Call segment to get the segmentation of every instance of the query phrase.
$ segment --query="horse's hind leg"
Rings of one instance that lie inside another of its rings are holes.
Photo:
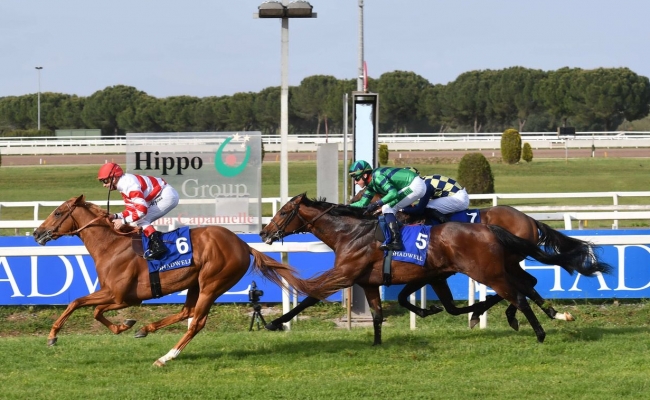
[[[205,294],[200,294],[197,301],[194,309],[193,320],[186,332],[173,348],[166,354],[155,361],[153,365],[161,367],[165,365],[167,361],[174,360],[193,338],[196,334],[202,330],[207,320],[208,313],[213,303],[220,294],[224,293],[227,289],[227,288],[217,293],[209,292]],[[235,281],[228,287],[231,287],[237,282]]]
[[[403,307],[419,316],[423,318],[443,311],[443,309],[434,305],[427,309],[420,308],[412,304],[408,299],[409,296],[418,289],[423,286],[419,283],[407,283],[398,295],[398,303]]]
[[[137,331],[134,337],[137,338],[142,338],[147,336],[148,334],[170,325],[187,319],[192,315],[199,296],[199,290],[198,286],[193,286],[188,289],[185,303],[180,312],[164,318],[158,321],[153,322],[142,327]]]
[[[518,293],[517,296],[518,309],[524,314],[531,325],[537,337],[538,342],[543,343],[545,339],[545,332],[529,305],[525,295],[521,293]]]
[[[265,329],[273,331],[282,330],[283,323],[286,323],[305,309],[316,304],[320,301],[318,298],[312,297],[308,297],[303,300],[295,307],[285,314],[278,318],[272,321],[265,325]]]
[[[129,329],[134,325],[136,321],[132,319],[126,319],[123,324],[117,325],[108,320],[103,314],[108,311],[112,311],[122,309],[131,306],[139,304],[139,303],[130,304],[126,303],[121,303],[119,304],[114,304],[97,306],[94,311],[94,318],[100,322],[104,325],[115,334],[119,334]]]

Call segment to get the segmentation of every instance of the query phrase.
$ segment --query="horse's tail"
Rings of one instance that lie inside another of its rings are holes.
[[[610,273],[612,268],[607,264],[598,260],[590,245],[586,246],[579,246],[567,251],[557,252],[554,251],[548,252],[542,250],[535,244],[512,234],[508,231],[498,226],[492,225],[487,225],[491,232],[496,236],[498,240],[507,250],[524,258],[529,257],[548,265],[558,265],[565,269],[570,275],[577,271],[586,276],[592,276],[597,272],[606,273]]]
[[[606,273],[610,273],[613,267],[601,261],[595,256],[595,246],[591,243],[570,237],[554,229],[542,222],[535,220],[539,233],[539,240],[538,244],[544,247],[544,251],[548,253],[558,253],[575,252],[582,255],[580,263],[563,265],[561,266],[570,274],[577,272],[585,276],[592,277],[596,272]]]
[[[311,285],[307,282],[297,277],[297,273],[295,269],[289,265],[281,263],[259,251],[249,246],[250,253],[253,257],[253,266],[261,275],[270,280],[279,286],[288,289],[287,285],[294,288],[301,294],[322,299],[328,297],[331,293],[327,294],[316,286]],[[283,277],[286,283],[282,281]]]

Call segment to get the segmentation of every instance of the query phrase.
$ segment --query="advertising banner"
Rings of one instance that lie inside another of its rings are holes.
[[[48,305],[67,304],[76,298],[87,295],[99,289],[93,259],[87,255],[37,255],[38,249],[44,248],[37,245],[31,237],[0,237],[0,305]],[[613,274],[587,278],[578,274],[570,275],[560,267],[544,265],[526,259],[522,265],[539,280],[536,289],[545,299],[561,299],[650,298],[650,244],[638,244],[639,240],[629,241],[634,244],[599,245],[599,256],[613,267]],[[248,302],[248,291],[253,280],[264,293],[260,302],[281,302],[281,291],[279,287],[249,272],[245,277],[225,294],[218,298],[216,302]],[[301,278],[309,278],[331,268],[334,263],[334,252],[321,253],[297,252],[289,254],[289,264],[296,268]],[[622,243],[627,238],[650,237],[650,230],[608,230],[604,231],[564,231],[571,235],[620,235]],[[468,299],[468,277],[457,273],[448,280],[455,300]],[[60,246],[64,249],[83,245],[77,237],[63,237],[49,243],[46,247]],[[34,255],[24,256],[2,256],[2,248],[25,247],[34,249]],[[184,303],[185,292],[178,292],[146,303]],[[285,238],[285,242],[318,242],[312,234],[297,234]],[[398,285],[383,288],[384,300],[395,300],[402,286]],[[259,243],[261,238],[256,234],[238,234],[246,243]],[[428,288],[427,298],[434,300],[437,296]],[[340,300],[340,292],[328,299],[334,301]],[[267,253],[277,260],[281,259],[279,253]]]

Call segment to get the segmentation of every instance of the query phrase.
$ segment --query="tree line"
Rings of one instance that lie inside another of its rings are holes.
[[[514,127],[521,131],[553,131],[559,126],[573,126],[582,131],[614,131],[622,122],[638,120],[649,115],[650,83],[648,78],[637,74],[627,68],[602,68],[589,70],[570,68],[548,71],[518,67],[499,70],[477,70],[464,73],[448,84],[433,84],[415,72],[395,71],[382,74],[378,79],[369,79],[369,91],[379,93],[379,132],[495,132]],[[101,129],[104,135],[122,134],[126,132],[184,132],[260,130],[265,134],[278,134],[280,125],[280,87],[268,87],[257,93],[249,92],[236,93],[230,96],[194,97],[190,96],[154,97],[132,86],[116,85],[98,91],[87,97],[51,92],[41,93],[41,132],[33,132],[37,126],[37,94],[0,97],[0,135],[50,134],[57,129]],[[343,80],[327,75],[315,75],[303,79],[300,85],[289,88],[289,134],[314,134],[341,133],[343,126],[343,96],[356,90],[356,79]]]

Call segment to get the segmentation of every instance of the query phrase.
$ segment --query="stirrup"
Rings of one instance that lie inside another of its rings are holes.
[[[393,242],[385,244],[382,244],[380,247],[381,250],[387,251],[391,250],[396,251],[403,250],[404,247],[402,243],[398,243],[394,241]]]
[[[152,250],[150,249],[146,250],[143,255],[143,259],[150,261],[154,260],[158,260],[168,251],[164,248],[160,248],[157,252],[152,252]]]

